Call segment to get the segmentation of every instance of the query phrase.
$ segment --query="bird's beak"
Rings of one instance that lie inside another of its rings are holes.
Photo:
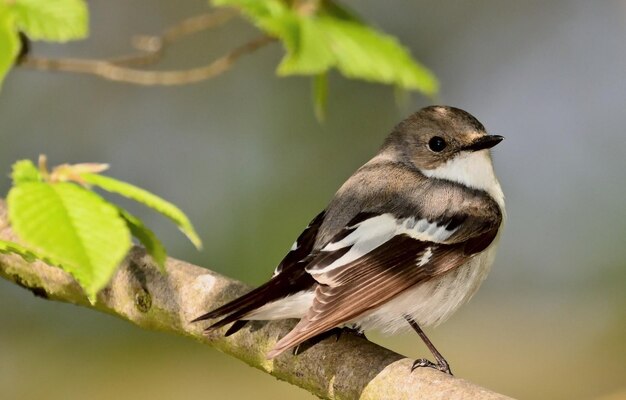
[[[478,138],[472,143],[464,148],[464,150],[471,151],[477,151],[486,149],[490,149],[502,141],[505,137],[498,135],[486,135]]]

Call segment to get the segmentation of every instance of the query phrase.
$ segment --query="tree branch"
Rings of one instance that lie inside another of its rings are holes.
[[[276,377],[301,387],[322,398],[333,399],[502,399],[508,398],[458,378],[452,377],[430,368],[423,368],[410,372],[412,360],[353,335],[344,335],[337,341],[332,338],[323,341],[297,356],[286,353],[271,361],[265,360],[265,353],[294,326],[294,321],[262,323],[257,321],[231,337],[223,337],[223,330],[203,336],[203,323],[189,324],[189,320],[249,290],[247,286],[206,269],[171,258],[167,260],[167,274],[163,276],[142,248],[134,247],[108,286],[98,296],[97,302],[92,305],[76,282],[64,271],[41,262],[28,263],[18,256],[0,254],[0,275],[44,298],[85,306],[117,316],[143,328],[167,331],[191,338],[216,348]],[[16,241],[7,222],[5,203],[0,199],[0,239]]]
[[[163,56],[168,46],[189,35],[220,26],[224,24],[237,15],[236,10],[226,9],[190,17],[168,28],[159,35],[151,36],[136,36],[132,42],[133,46],[138,49],[139,53],[103,59],[50,58],[25,54],[19,61],[19,66],[39,70],[78,73],[94,75],[109,80],[142,85],[181,85],[195,83],[212,78],[225,72],[242,56],[250,53],[274,41],[271,37],[263,35],[239,46],[207,65],[184,70],[162,71],[152,71],[136,69],[130,66],[147,66],[158,62]]]

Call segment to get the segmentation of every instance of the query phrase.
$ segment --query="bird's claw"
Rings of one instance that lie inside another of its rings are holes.
[[[453,375],[447,362],[439,363],[434,363],[427,359],[422,358],[416,360],[413,364],[411,368],[411,372],[418,368],[427,367],[435,369],[448,374],[452,376]]]

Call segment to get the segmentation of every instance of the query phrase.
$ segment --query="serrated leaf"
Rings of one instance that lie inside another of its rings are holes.
[[[17,31],[15,27],[14,17],[7,6],[3,4],[0,4],[0,89],[6,75],[13,65],[20,48],[20,44]]]
[[[250,0],[213,0],[216,6],[236,6],[256,25],[267,33],[280,39],[285,47],[286,53],[277,70],[278,75],[318,75],[326,72],[332,68],[337,68],[345,77],[393,85],[409,90],[416,90],[431,96],[438,92],[438,82],[429,70],[412,58],[409,52],[393,37],[378,31],[362,22],[348,9],[333,2],[322,2],[315,13],[302,12],[296,8],[289,8],[286,2],[275,0],[264,1]]]
[[[0,253],[7,254],[16,254],[22,257],[25,261],[29,262],[33,262],[38,258],[44,258],[42,257],[37,257],[33,252],[26,248],[16,243],[0,240]]]
[[[308,75],[318,75],[327,71],[336,64],[336,57],[325,38],[324,32],[320,31],[318,24],[313,20],[309,18],[298,17],[298,23],[294,28],[293,38],[289,36],[286,43],[287,54],[283,59],[279,65],[277,71],[278,75],[289,75],[293,74]]]
[[[293,51],[296,44],[299,33],[299,24],[298,17],[282,0],[266,0],[262,1],[254,0],[212,0],[213,6],[229,6],[236,7],[249,17],[252,23],[271,35],[281,39],[288,51]]]
[[[285,14],[289,9],[284,1],[280,0],[266,0],[262,1],[256,0],[212,0],[213,5],[218,7],[223,6],[229,6],[236,7],[240,9],[250,16],[253,16],[257,19],[270,18],[274,18]]]
[[[85,290],[89,298],[93,302],[98,291],[106,285],[131,246],[130,232],[125,222],[120,216],[116,208],[96,194],[73,183],[60,183],[26,182],[11,189],[7,198],[10,221],[15,232],[28,247],[60,266],[74,277]]]
[[[64,42],[65,41],[85,38],[88,33],[88,12],[86,4],[83,0],[13,0],[10,7],[15,17],[17,26],[22,30],[32,39]]]
[[[418,90],[428,95],[434,95],[438,90],[438,82],[430,71],[412,58],[409,52],[393,37],[376,31],[372,28],[357,23],[347,22],[340,22],[326,18],[320,18],[319,24],[329,35],[333,44],[333,50],[337,58],[337,68],[347,77],[352,77],[395,85],[410,90]]]
[[[38,169],[31,160],[26,159],[24,160],[20,160],[16,162],[12,165],[12,170],[11,177],[14,185],[19,185],[23,183],[30,182],[42,182],[42,177]]]
[[[340,4],[334,1],[328,0],[319,3],[319,9],[318,16],[330,16],[338,19],[360,23],[365,23],[356,13]]]
[[[434,95],[438,90],[438,84],[431,72],[412,58],[407,50],[392,37],[381,33],[363,24],[329,17],[320,17],[307,22],[307,18],[303,18],[301,34],[297,52],[290,52],[280,65],[278,71],[279,75],[291,75],[295,74],[306,75],[311,73],[311,64],[309,60],[320,55],[327,62],[331,57],[330,65],[336,67],[345,77],[395,85],[410,90],[418,90],[428,95]],[[325,45],[325,51],[319,48]],[[317,45],[311,46],[312,41]]]
[[[126,222],[130,230],[131,234],[141,242],[162,272],[166,272],[165,267],[165,263],[167,256],[166,249],[151,229],[145,226],[141,220],[124,209],[118,207],[118,210],[121,216]]]
[[[198,249],[202,248],[202,243],[193,226],[186,215],[176,206],[160,197],[134,185],[103,175],[87,173],[79,174],[84,182],[93,185],[97,186],[109,192],[116,193],[141,203],[151,208],[172,220]]]
[[[26,247],[14,242],[9,242],[0,240],[0,253],[7,254],[15,254],[20,256],[27,262],[31,263],[37,260],[40,260],[50,265],[55,266],[60,268],[63,267],[59,264],[56,264],[54,261],[40,253],[35,250]]]

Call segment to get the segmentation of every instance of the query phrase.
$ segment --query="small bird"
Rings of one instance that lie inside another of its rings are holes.
[[[355,328],[360,332],[375,328],[392,333],[406,327],[413,328],[435,357],[435,363],[425,359],[416,360],[411,369],[427,366],[451,374],[450,366],[420,328],[435,325],[443,321],[473,296],[488,273],[493,262],[505,213],[503,192],[495,175],[489,149],[503,140],[502,136],[488,134],[482,124],[465,110],[447,106],[430,106],[416,112],[397,125],[386,139],[378,154],[360,168],[341,186],[325,210],[316,216],[297,239],[268,282],[246,294],[194,320],[221,319],[209,326],[207,332],[235,322],[225,335],[230,335],[242,328],[248,320],[300,319],[299,323],[268,352],[268,360],[287,350],[321,337],[337,328]]]

